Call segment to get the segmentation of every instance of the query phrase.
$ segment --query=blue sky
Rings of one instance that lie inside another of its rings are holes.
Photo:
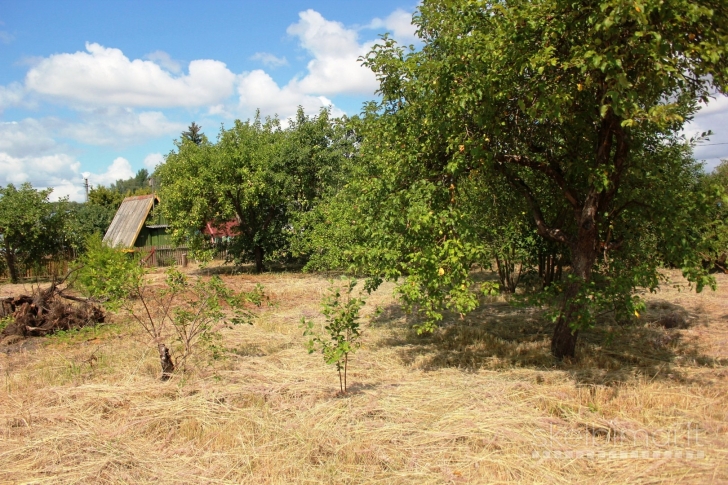
[[[36,187],[54,187],[54,196],[68,196],[73,200],[83,200],[83,176],[95,186],[131,176],[140,168],[153,169],[173,147],[173,141],[194,119],[212,139],[222,124],[251,117],[259,107],[264,115],[291,116],[300,104],[311,114],[330,104],[335,114],[358,114],[363,102],[374,98],[377,84],[373,74],[358,64],[357,57],[366,53],[381,33],[388,32],[405,45],[416,42],[410,19],[417,1],[299,1],[295,0],[259,1],[65,1],[0,0],[0,184],[30,182]],[[728,98],[720,98],[709,105],[686,130],[689,135],[712,128],[716,134],[695,153],[712,167],[728,154]]]

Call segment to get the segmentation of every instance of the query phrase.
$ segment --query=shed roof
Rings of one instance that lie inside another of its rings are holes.
[[[156,195],[151,194],[149,195],[135,196],[125,198],[115,215],[113,220],[102,241],[112,247],[122,247],[127,248],[133,246],[155,201],[159,201]]]

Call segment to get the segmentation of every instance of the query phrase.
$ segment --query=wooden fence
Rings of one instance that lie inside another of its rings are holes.
[[[136,248],[139,253],[144,264],[149,267],[159,267],[177,265],[182,265],[182,259],[184,254],[189,256],[190,250],[185,247],[163,246]],[[49,259],[44,261],[37,267],[19,268],[19,280],[32,281],[36,279],[49,279],[55,276],[60,277],[64,276],[75,259],[76,255],[69,252],[64,259],[58,260],[53,260]],[[219,248],[214,253],[213,260],[224,260],[227,256],[227,250],[223,248]],[[0,267],[0,282],[5,283],[9,282],[10,278],[9,273],[6,267]],[[191,258],[189,262],[194,262]]]
[[[69,260],[46,260],[36,267],[23,268],[19,268],[18,275],[21,280],[30,280],[51,278],[54,276],[59,277],[64,275],[67,273],[69,266]],[[0,281],[5,282],[9,282],[10,276],[8,269],[4,266],[0,271]]]
[[[190,250],[185,247],[161,246],[146,248],[139,248],[139,252],[145,265],[152,267],[160,267],[176,265],[183,265],[183,256],[187,255],[189,258]],[[213,260],[222,260],[226,258],[228,252],[224,249],[220,249],[214,252]]]

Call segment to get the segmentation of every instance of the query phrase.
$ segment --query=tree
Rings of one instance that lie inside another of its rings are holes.
[[[425,46],[419,52],[406,52],[386,37],[363,61],[379,76],[382,102],[371,115],[370,137],[362,150],[377,161],[384,174],[398,174],[376,184],[382,194],[397,192],[399,199],[427,187],[442,215],[449,205],[451,215],[440,239],[449,245],[448,258],[465,287],[468,256],[457,257],[466,241],[457,208],[459,182],[470,176],[501,177],[526,203],[539,236],[561,246],[569,254],[570,272],[561,293],[551,352],[558,358],[574,356],[578,331],[593,323],[594,304],[616,299],[628,307],[636,302],[626,296],[634,286],[655,286],[658,256],[630,269],[625,262],[649,245],[640,229],[647,226],[657,239],[673,245],[668,251],[685,266],[686,274],[698,282],[698,290],[708,281],[695,266],[696,257],[689,238],[678,238],[669,215],[676,202],[663,196],[663,189],[683,182],[668,179],[667,170],[689,177],[692,159],[679,153],[681,128],[696,110],[698,100],[706,101],[712,92],[728,90],[728,7],[724,2],[676,0],[647,1],[605,0],[576,3],[560,0],[471,2],[462,1],[424,1],[414,20]],[[442,265],[421,281],[429,285],[451,272]],[[684,215],[696,207],[696,199],[678,201]],[[402,217],[387,209],[387,214],[404,224]]]
[[[193,120],[187,131],[181,133],[182,138],[188,140],[194,144],[199,145],[203,142],[204,136],[201,132],[201,126],[197,125]]]
[[[116,208],[107,207],[89,202],[85,203],[69,202],[64,204],[68,211],[68,218],[66,226],[66,238],[70,246],[76,249],[84,249],[87,237],[93,234],[99,234],[103,237],[111,223],[116,212]]]
[[[230,130],[221,130],[217,145],[205,141],[200,145],[184,140],[178,145],[178,150],[169,154],[164,164],[158,170],[161,184],[160,197],[165,201],[163,209],[174,230],[177,237],[192,236],[209,222],[221,226],[231,219],[237,222],[236,230],[240,233],[235,251],[241,258],[253,257],[258,272],[262,272],[265,253],[280,246],[286,202],[286,198],[281,186],[283,173],[281,152],[283,132],[277,119],[268,119],[264,122],[257,117],[253,122],[242,122],[237,120]]]
[[[136,175],[127,179],[120,179],[118,180],[110,186],[110,190],[126,196],[135,195],[142,195],[152,193],[149,185],[150,177],[149,172],[143,168],[137,171]]]
[[[258,115],[253,121],[242,122],[237,120],[231,130],[222,129],[215,145],[205,139],[200,145],[184,140],[177,144],[177,150],[170,153],[158,170],[161,186],[160,194],[164,204],[163,209],[178,238],[191,238],[209,223],[221,226],[232,220],[236,222],[237,235],[230,249],[239,261],[254,260],[257,272],[263,271],[265,258],[286,251],[290,230],[289,221],[292,213],[311,209],[325,189],[335,179],[345,149],[339,148],[341,127],[339,121],[331,119],[327,110],[322,110],[316,118],[307,117],[300,108],[297,117],[285,131],[277,119],[261,120]]]
[[[94,234],[86,240],[87,251],[79,260],[75,269],[75,282],[85,295],[102,302],[111,311],[122,310],[141,326],[157,347],[162,373],[162,380],[168,380],[176,368],[184,367],[188,358],[200,344],[210,344],[220,338],[219,331],[222,325],[245,323],[251,324],[254,314],[243,306],[248,302],[259,307],[266,298],[260,285],[250,292],[237,292],[230,290],[218,276],[191,282],[187,276],[174,268],[167,270],[163,288],[151,283],[148,278],[148,271],[137,258],[119,249],[104,245],[99,234]],[[171,333],[179,345],[177,360],[173,360],[174,351],[166,345]]]
[[[710,194],[706,205],[707,215],[707,220],[703,228],[706,243],[701,253],[704,264],[710,271],[717,271],[728,272],[728,160],[722,160],[712,173],[706,175],[702,181],[704,191]]]
[[[90,189],[88,199],[88,204],[96,206],[115,212],[121,204],[124,198],[123,194],[103,186],[98,186],[98,187]]]
[[[39,264],[43,258],[61,253],[65,246],[65,234],[67,215],[64,199],[59,203],[51,203],[48,198],[53,189],[36,190],[28,183],[23,183],[18,190],[12,183],[0,189],[0,251],[9,272],[11,283],[19,282],[20,269]]]

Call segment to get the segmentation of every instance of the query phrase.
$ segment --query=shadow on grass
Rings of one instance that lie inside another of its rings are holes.
[[[208,267],[203,269],[199,268],[192,271],[191,274],[196,275],[210,276],[214,275],[229,276],[244,274],[251,275],[257,274],[254,264],[247,264],[237,265],[231,262],[228,262],[217,265]],[[289,263],[272,263],[268,264],[262,274],[269,273],[302,272],[303,264],[295,262]]]
[[[728,364],[701,354],[697,343],[684,337],[682,330],[702,323],[701,316],[691,313],[682,307],[663,300],[651,301],[643,315],[636,321],[620,325],[610,318],[601,318],[596,327],[580,332],[577,348],[577,358],[573,361],[559,361],[550,354],[550,343],[553,325],[539,308],[513,306],[499,298],[484,302],[477,310],[461,320],[457,315],[446,315],[442,326],[432,333],[419,335],[412,327],[417,322],[413,316],[405,314],[398,304],[389,305],[372,323],[378,326],[390,326],[392,332],[379,343],[383,346],[397,347],[404,364],[427,370],[449,367],[456,367],[464,370],[529,368],[536,370],[557,370],[569,372],[579,385],[611,385],[641,377],[649,379],[688,379],[680,372],[679,366],[711,366]]]

